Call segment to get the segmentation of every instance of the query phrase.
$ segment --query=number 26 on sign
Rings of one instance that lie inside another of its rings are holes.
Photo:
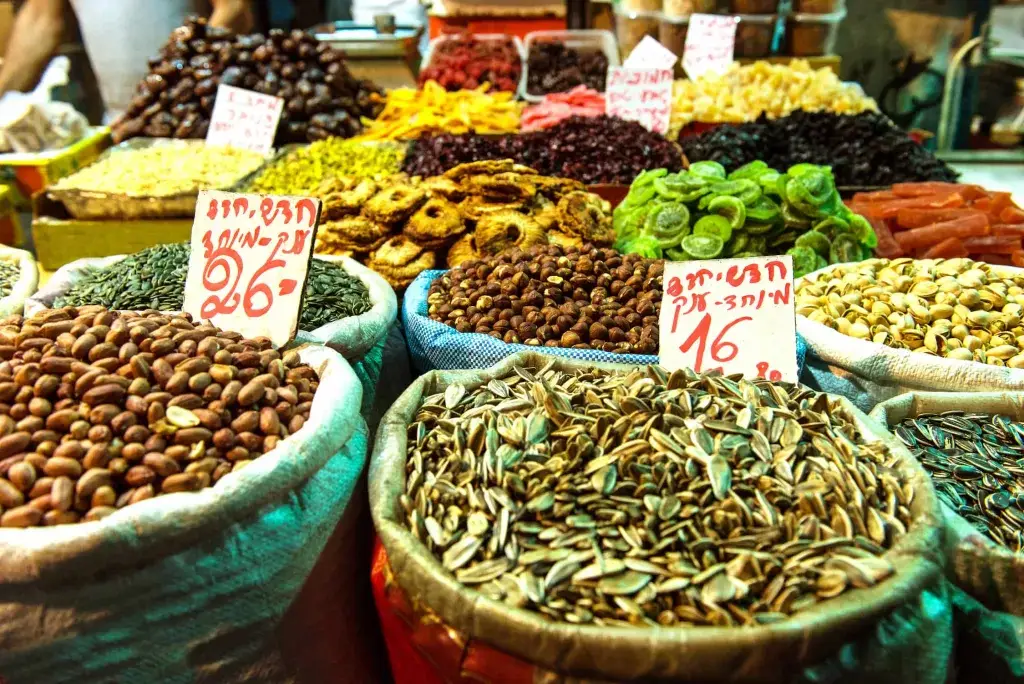
[[[745,376],[796,382],[797,378],[792,272],[792,259],[788,256],[706,261],[666,262],[663,278],[664,291],[659,322],[660,363],[668,369],[689,368],[701,372],[717,369],[726,374],[740,373]]]
[[[279,347],[294,337],[319,218],[320,201],[312,198],[286,197],[204,191],[199,194],[191,238],[191,251],[183,309],[198,319],[209,320],[220,327],[250,336],[267,336]]]

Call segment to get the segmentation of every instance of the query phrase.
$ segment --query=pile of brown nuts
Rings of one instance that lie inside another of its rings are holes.
[[[431,319],[444,323],[461,332],[482,333],[507,342],[538,346],[591,349],[624,354],[656,354],[658,349],[658,326],[662,289],[663,262],[587,245],[581,247],[533,246],[526,251],[511,249],[494,256],[466,262],[442,275],[432,283],[428,297],[428,314]]]
[[[184,315],[115,312],[96,306],[45,310],[27,320],[15,315],[0,322],[0,527],[28,527],[98,520],[125,506],[164,494],[202,490],[275,448],[280,441],[303,427],[319,381],[313,368],[300,364],[297,352],[278,353],[266,338],[245,339],[238,333],[223,331],[209,324],[195,325]]]

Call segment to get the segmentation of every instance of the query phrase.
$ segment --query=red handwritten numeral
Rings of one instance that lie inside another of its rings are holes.
[[[771,370],[769,373],[769,364],[763,361],[757,363],[756,366],[758,377],[768,379],[772,381],[779,381],[783,378],[781,372],[777,370]]]
[[[694,369],[697,373],[702,372],[704,357],[711,328],[712,318],[711,313],[706,313],[691,333],[679,346],[680,352],[687,353],[696,343],[697,347]],[[752,320],[748,315],[736,319],[725,325],[711,343],[710,352],[711,359],[719,363],[726,363],[734,359],[740,353],[737,345],[723,339],[730,329],[741,322]],[[731,351],[726,351],[727,347]]]

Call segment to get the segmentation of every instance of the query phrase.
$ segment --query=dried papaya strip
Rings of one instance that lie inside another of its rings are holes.
[[[1001,211],[999,217],[1001,222],[1005,224],[1019,224],[1024,223],[1024,210],[1012,204]]]
[[[983,188],[977,185],[968,184],[937,182],[920,182],[918,183],[897,183],[892,186],[892,193],[898,197],[910,198],[923,196],[959,193],[966,199],[973,199],[989,195]]]
[[[954,237],[950,237],[930,247],[921,254],[920,258],[943,258],[966,257],[969,253],[964,244],[959,238]]]
[[[904,250],[913,250],[920,247],[931,246],[950,237],[965,238],[981,236],[986,234],[989,228],[987,215],[966,217],[897,233],[894,237]]]
[[[916,208],[905,208],[899,210],[896,217],[897,230],[923,227],[938,223],[974,215],[984,215],[982,211],[976,209],[964,208],[942,209]]]
[[[1021,249],[1021,238],[1018,236],[1006,235],[1001,236],[987,235],[976,237],[968,238],[963,241],[964,246],[970,253],[1003,254],[1008,255],[1016,251]]]
[[[1024,268],[1024,250],[1020,250],[1015,252],[1011,255],[1011,263],[1015,266]]]

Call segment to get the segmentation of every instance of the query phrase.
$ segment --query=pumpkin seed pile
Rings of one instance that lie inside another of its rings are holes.
[[[894,469],[897,458],[879,442],[865,443],[847,410],[834,399],[802,387],[650,367],[622,374],[598,370],[560,372],[548,365],[536,373],[523,368],[474,390],[457,384],[424,399],[410,428],[406,489],[400,500],[409,529],[458,580],[493,599],[538,612],[555,621],[604,625],[749,625],[773,622],[848,590],[875,585],[894,572],[884,553],[908,528],[914,491]]]
[[[187,242],[154,246],[127,257],[105,268],[90,271],[54,302],[53,307],[96,305],[118,310],[145,310],[176,311],[182,308],[191,246]],[[372,307],[366,286],[356,277],[349,274],[340,266],[322,260],[312,259],[300,319],[300,329],[312,330],[329,322],[364,313]]]
[[[1018,553],[1024,551],[1024,425],[1004,416],[953,411],[940,414],[925,414],[905,420],[896,427],[895,433],[911,450],[931,476],[940,499],[954,511],[995,542]]]
[[[842,264],[813,278],[797,281],[796,312],[846,335],[895,348],[930,355],[1024,369],[1024,275],[965,258],[916,260],[902,259],[873,259],[853,264]]]
[[[21,273],[19,262],[12,260],[4,259],[0,259],[0,297],[6,297],[12,293],[14,285],[20,277]]]

